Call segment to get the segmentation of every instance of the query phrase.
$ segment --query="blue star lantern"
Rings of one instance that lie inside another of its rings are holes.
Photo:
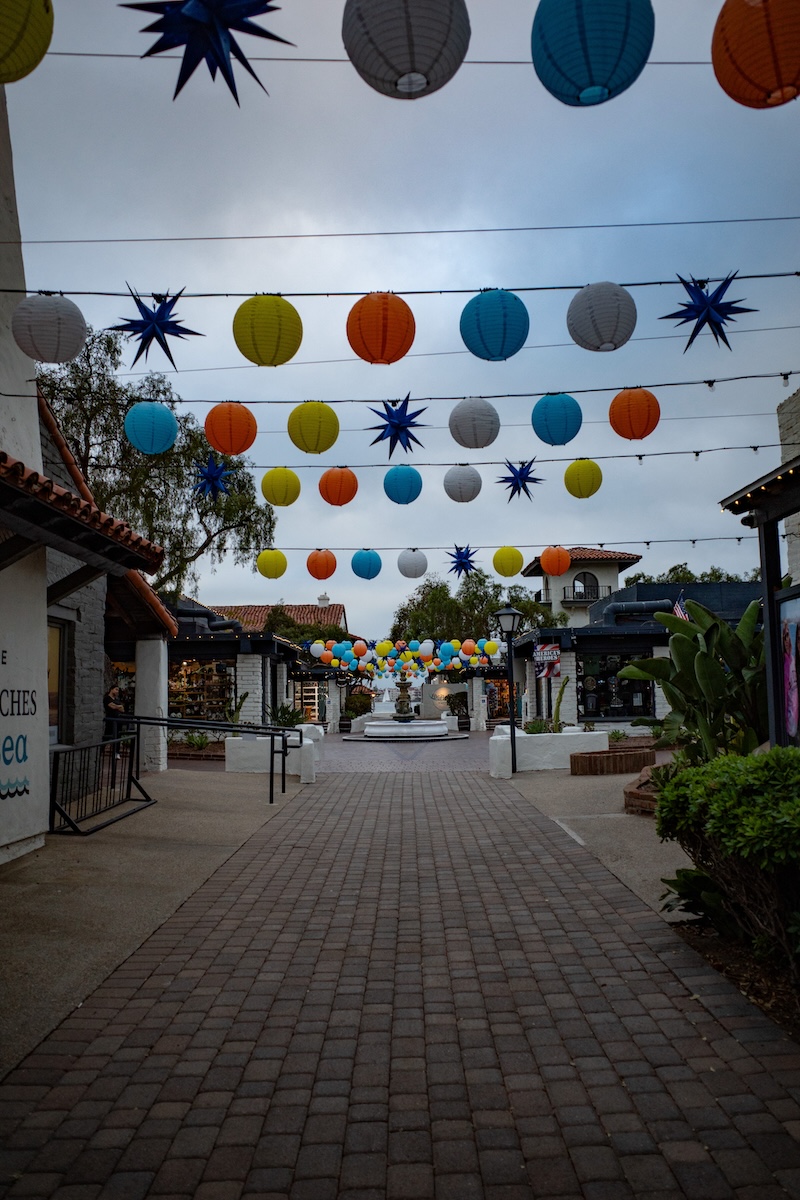
[[[528,462],[521,462],[517,468],[508,460],[504,463],[510,474],[498,478],[498,482],[506,485],[510,492],[508,502],[514,497],[524,493],[528,499],[533,500],[528,485],[538,484],[542,482],[541,478],[535,477],[533,473],[534,458]]]
[[[132,365],[136,363],[143,352],[146,359],[152,342],[156,341],[167,356],[173,367],[176,366],[166,340],[167,336],[183,337],[188,336],[205,336],[194,331],[184,328],[178,319],[173,319],[173,309],[183,293],[183,289],[170,299],[166,296],[156,295],[152,296],[156,306],[150,309],[128,285],[132,296],[140,313],[140,318],[128,320],[120,325],[110,327],[112,331],[118,331],[138,336],[140,345]]]
[[[454,552],[448,552],[449,557],[453,560],[453,564],[449,569],[449,573],[455,573],[458,579],[463,574],[468,575],[472,571],[476,569],[474,558],[478,550],[472,550],[469,545],[462,547],[455,545]]]
[[[406,453],[413,452],[412,442],[423,445],[411,430],[421,426],[415,419],[427,410],[423,408],[408,413],[409,393],[404,400],[397,402],[383,402],[384,412],[374,409],[369,409],[382,420],[383,424],[367,428],[371,430],[381,430],[377,438],[370,445],[374,445],[383,440],[389,440],[389,459],[398,443]]]
[[[209,498],[215,503],[221,494],[231,494],[223,479],[233,474],[233,470],[226,469],[224,462],[217,462],[213,454],[209,453],[207,465],[195,460],[195,465],[198,469],[198,477],[193,489],[201,496]]]
[[[161,34],[160,38],[142,57],[147,57],[185,47],[184,54],[173,99],[177,96],[200,63],[205,60],[213,80],[218,69],[239,105],[231,58],[231,54],[266,92],[234,37],[232,30],[291,45],[288,41],[269,32],[253,22],[250,18],[275,11],[277,6],[258,0],[154,0],[154,2],[130,3],[121,6],[158,15],[158,19],[141,31]]]
[[[691,284],[678,275],[690,298],[689,302],[682,303],[679,310],[659,318],[664,319],[678,320],[680,324],[695,321],[695,326],[684,350],[685,353],[706,324],[718,345],[720,340],[731,350],[724,328],[726,322],[734,319],[733,314],[738,314],[759,311],[754,309],[740,306],[738,301],[724,301],[722,298],[738,272],[734,272],[724,279],[710,295],[706,283],[692,278]]]

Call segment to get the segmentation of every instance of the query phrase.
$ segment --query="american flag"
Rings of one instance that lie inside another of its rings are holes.
[[[679,618],[687,621],[690,619],[683,600],[683,590],[673,606],[673,613]]]

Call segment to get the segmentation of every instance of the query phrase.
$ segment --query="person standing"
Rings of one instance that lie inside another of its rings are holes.
[[[103,698],[104,718],[103,741],[110,741],[119,737],[122,731],[122,727],[119,721],[114,719],[123,716],[125,711],[121,696],[119,687],[114,684],[105,694]],[[118,752],[116,758],[120,757]]]

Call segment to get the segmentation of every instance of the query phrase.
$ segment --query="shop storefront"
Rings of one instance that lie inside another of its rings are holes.
[[[234,657],[216,658],[202,662],[194,658],[187,658],[169,663],[169,716],[184,719],[207,719],[217,721],[229,720],[237,700],[236,677],[236,661]]]
[[[596,719],[628,719],[638,716],[655,717],[655,700],[653,683],[646,681],[633,681],[619,678],[619,672],[632,661],[645,655],[637,653],[625,652],[604,653],[596,651],[578,651],[576,652],[577,710],[579,721],[592,721]],[[653,647],[646,647],[650,652],[647,656],[651,656]]]

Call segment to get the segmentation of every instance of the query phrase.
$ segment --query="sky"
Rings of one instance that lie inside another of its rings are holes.
[[[381,96],[362,81],[342,51],[340,2],[293,0],[257,21],[296,46],[239,37],[269,96],[237,65],[240,106],[202,64],[173,103],[178,60],[139,57],[156,39],[140,32],[149,17],[104,0],[56,0],[52,50],[32,75],[7,88],[27,286],[70,294],[96,329],[135,315],[126,285],[145,296],[186,288],[175,315],[205,337],[172,342],[176,373],[156,346],[146,367],[163,372],[200,421],[219,400],[238,400],[252,406],[260,431],[249,453],[257,480],[273,465],[291,466],[301,476],[302,494],[293,507],[277,509],[275,546],[287,552],[288,570],[274,582],[233,563],[201,569],[197,598],[206,604],[315,603],[322,591],[345,606],[350,629],[379,638],[416,582],[399,575],[396,556],[405,547],[424,547],[430,571],[455,582],[448,553],[468,543],[489,575],[497,546],[516,545],[529,563],[548,544],[614,547],[642,555],[641,569],[654,574],[684,560],[698,573],[712,564],[743,573],[758,563],[757,541],[717,502],[780,463],[775,408],[800,385],[800,373],[784,388],[781,373],[800,372],[798,277],[736,280],[726,296],[754,309],[729,326],[730,351],[704,334],[684,353],[690,327],[658,319],[688,299],[676,276],[776,275],[797,270],[799,221],[762,219],[798,217],[797,104],[756,112],[726,97],[710,66],[710,42],[720,0],[654,0],[657,30],[649,64],[628,92],[592,109],[571,109],[548,95],[530,64],[530,34],[535,4],[518,0],[469,1],[472,38],[466,62],[444,89],[410,103]],[[303,342],[294,360],[277,369],[252,367],[238,352],[230,326],[241,297],[278,291],[295,303],[304,324]],[[487,363],[468,352],[459,333],[459,315],[472,294],[489,287],[548,289],[520,292],[531,318],[525,347],[507,362]],[[377,289],[403,294],[415,313],[416,337],[408,356],[391,366],[367,365],[347,345],[346,316],[358,296]],[[565,327],[568,304],[580,286],[603,279],[631,286],[639,317],[632,340],[612,354],[587,352],[572,342]],[[372,446],[373,407],[409,394],[424,426],[412,455],[396,450],[390,461],[419,466],[424,490],[414,505],[398,506],[385,496],[386,445]],[[309,398],[334,404],[342,428],[336,444],[322,456],[303,455],[290,441],[285,426],[293,407]],[[583,428],[570,445],[552,448],[535,437],[529,417],[537,398],[548,392],[573,393],[583,409]],[[659,427],[642,443],[623,440],[608,425],[608,406],[617,390],[650,387],[662,406]],[[494,396],[502,432],[486,450],[464,450],[449,435],[448,417],[458,398]],[[576,500],[564,489],[563,469],[580,456],[594,458],[603,469],[603,487],[590,499]],[[346,508],[329,507],[316,489],[324,468],[352,466],[360,491]],[[449,500],[441,484],[448,466],[480,462],[483,490],[470,505]],[[542,482],[532,496],[507,499],[503,462],[534,459]],[[338,571],[323,584],[309,576],[305,558],[317,546],[334,550]],[[360,546],[378,549],[384,566],[376,580],[357,579],[349,561]],[[121,371],[126,382],[142,373],[131,342]]]

